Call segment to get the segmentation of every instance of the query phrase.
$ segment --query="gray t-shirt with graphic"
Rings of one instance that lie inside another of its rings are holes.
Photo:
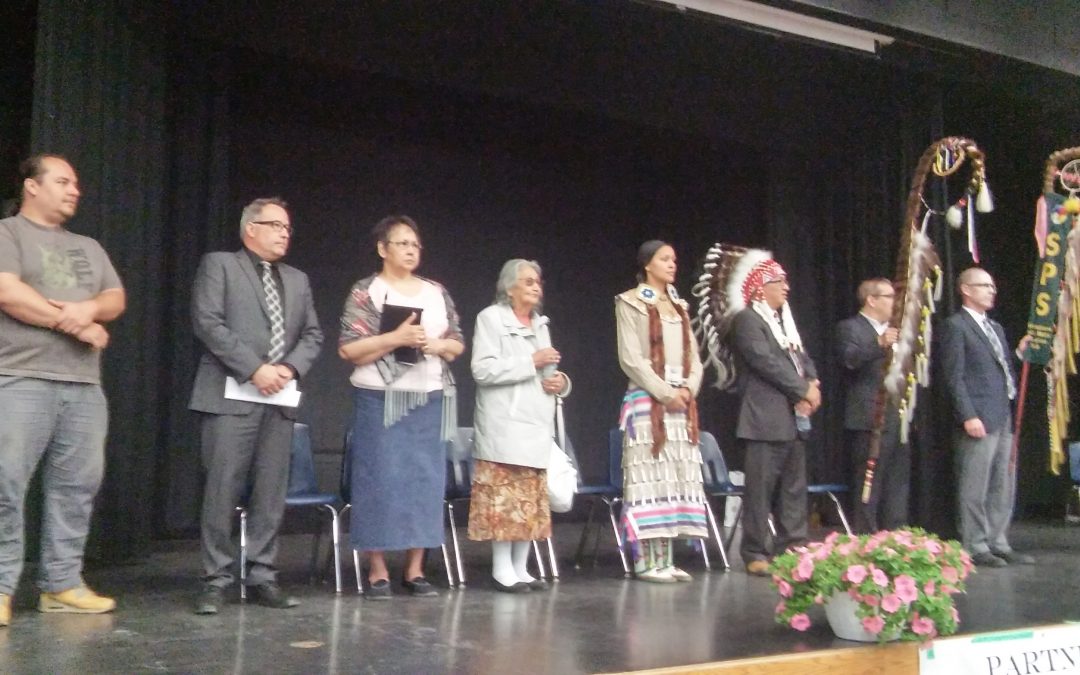
[[[120,280],[104,249],[94,239],[67,231],[61,227],[51,228],[37,224],[20,215],[0,220],[0,272],[13,273],[46,298],[67,301],[81,301],[95,297],[105,289],[122,288]],[[100,384],[100,352],[75,338],[53,330],[24,323],[0,310],[0,375],[29,377],[51,380]]]

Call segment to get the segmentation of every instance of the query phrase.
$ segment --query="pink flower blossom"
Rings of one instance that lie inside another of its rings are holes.
[[[928,580],[924,585],[923,590],[926,595],[930,596],[934,594],[936,588],[935,584],[933,580]]]
[[[845,580],[855,584],[859,584],[867,577],[867,570],[865,566],[857,564],[849,566],[842,577]]]
[[[903,604],[897,594],[893,593],[889,593],[884,596],[881,601],[881,609],[888,613],[895,613]]]
[[[825,538],[824,542],[825,544],[832,545],[840,536],[838,531],[833,531]]]
[[[889,583],[889,578],[885,572],[875,567],[871,566],[871,574],[873,582],[878,586],[885,589]]]
[[[941,575],[943,580],[951,584],[956,584],[959,579],[959,574],[956,568],[950,566],[946,566],[941,569]]]
[[[908,575],[899,575],[894,582],[894,585],[897,596],[905,603],[910,603],[915,601],[918,597],[918,593],[915,579]]]
[[[818,605],[823,605],[824,603],[824,599],[823,595],[819,593],[819,594],[816,595],[814,599],[814,603]]]
[[[790,622],[790,626],[794,629],[800,631],[805,631],[810,627],[811,623],[809,617],[804,613],[799,613],[791,617]]]
[[[914,633],[918,635],[927,635],[931,636],[936,635],[936,626],[932,620],[922,617],[917,617],[912,620],[911,628]]]
[[[776,605],[774,612],[777,614],[780,614],[786,611],[786,602],[782,601]]]
[[[865,630],[874,635],[880,634],[884,626],[884,619],[880,616],[874,615],[862,619],[862,624]]]
[[[816,549],[812,555],[813,559],[818,561],[823,560],[829,557],[833,552],[833,548],[830,546],[821,546]]]
[[[778,590],[781,597],[786,598],[790,598],[792,594],[792,586],[788,582],[781,579],[778,583]]]
[[[960,619],[958,611],[956,607],[952,605],[951,610],[951,614],[954,621],[958,624],[960,623]]]
[[[838,554],[842,556],[848,556],[855,550],[856,546],[856,542],[847,542],[836,547],[835,549]]]
[[[814,567],[813,559],[809,555],[804,555],[801,559],[793,572],[792,576],[795,581],[806,581],[810,579],[812,575]]]
[[[940,543],[932,539],[928,539],[924,544],[925,549],[930,553],[934,555],[940,554],[943,549]]]
[[[878,595],[868,594],[861,597],[860,602],[868,606],[873,607],[877,607],[880,602]]]
[[[862,602],[862,597],[857,587],[850,587],[848,590],[848,594],[851,598],[857,602]]]

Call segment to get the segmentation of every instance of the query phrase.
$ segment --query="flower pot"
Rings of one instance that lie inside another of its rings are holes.
[[[846,593],[838,590],[834,592],[825,605],[826,616],[830,626],[837,637],[848,640],[864,642],[879,642],[879,636],[867,631],[856,614],[858,603]],[[895,631],[891,634],[886,636],[885,640],[892,641],[899,639],[899,632]]]

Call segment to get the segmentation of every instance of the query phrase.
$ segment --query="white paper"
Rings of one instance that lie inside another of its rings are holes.
[[[277,393],[269,396],[261,394],[255,386],[249,382],[240,385],[233,377],[227,377],[226,381],[224,397],[228,399],[252,402],[294,408],[300,404],[301,393],[297,388],[296,380],[291,380]]]

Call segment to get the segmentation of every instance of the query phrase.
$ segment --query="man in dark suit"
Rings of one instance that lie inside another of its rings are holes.
[[[263,397],[276,394],[307,372],[319,352],[323,337],[314,308],[309,281],[303,272],[279,262],[290,246],[292,228],[285,203],[276,197],[255,200],[242,211],[240,234],[244,248],[236,252],[216,252],[205,255],[196,274],[191,311],[195,334],[205,349],[198,366],[189,408],[200,413],[202,456],[207,476],[201,520],[204,585],[194,608],[197,614],[216,614],[222,602],[224,590],[232,581],[231,566],[236,556],[231,537],[235,506],[248,494],[248,585],[256,602],[276,608],[294,607],[298,602],[281,591],[276,582],[277,535],[285,505],[295,408],[225,397],[226,378],[253,385]]]
[[[803,542],[807,535],[807,487],[805,457],[802,435],[809,431],[809,417],[822,403],[815,365],[805,352],[787,302],[789,287],[785,272],[778,263],[770,259],[754,265],[742,286],[742,295],[747,307],[734,316],[729,340],[736,360],[740,401],[736,435],[745,442],[744,527],[741,552],[748,574],[768,576],[768,560],[774,553]],[[771,548],[767,545],[769,514],[775,515],[776,535]]]
[[[845,398],[844,418],[845,438],[853,466],[854,528],[859,533],[875,532],[879,529],[894,529],[907,523],[910,473],[911,467],[910,446],[899,442],[899,417],[895,405],[887,405],[869,502],[863,503],[861,496],[872,433],[877,396],[883,381],[883,366],[888,352],[898,339],[898,330],[888,324],[892,315],[895,295],[891,282],[883,277],[862,281],[857,292],[860,308],[859,313],[838,323],[835,338],[838,359],[842,367]]]
[[[1001,567],[1011,564],[1034,564],[1032,556],[1013,551],[1006,536],[1015,502],[1015,468],[1011,467],[1012,425],[1012,401],[1018,392],[1003,327],[985,314],[994,306],[996,287],[990,274],[979,268],[970,268],[961,273],[958,281],[963,307],[944,322],[941,349],[944,377],[958,424],[954,432],[960,530],[963,544],[978,566]],[[1019,349],[1026,345],[1026,337]]]

